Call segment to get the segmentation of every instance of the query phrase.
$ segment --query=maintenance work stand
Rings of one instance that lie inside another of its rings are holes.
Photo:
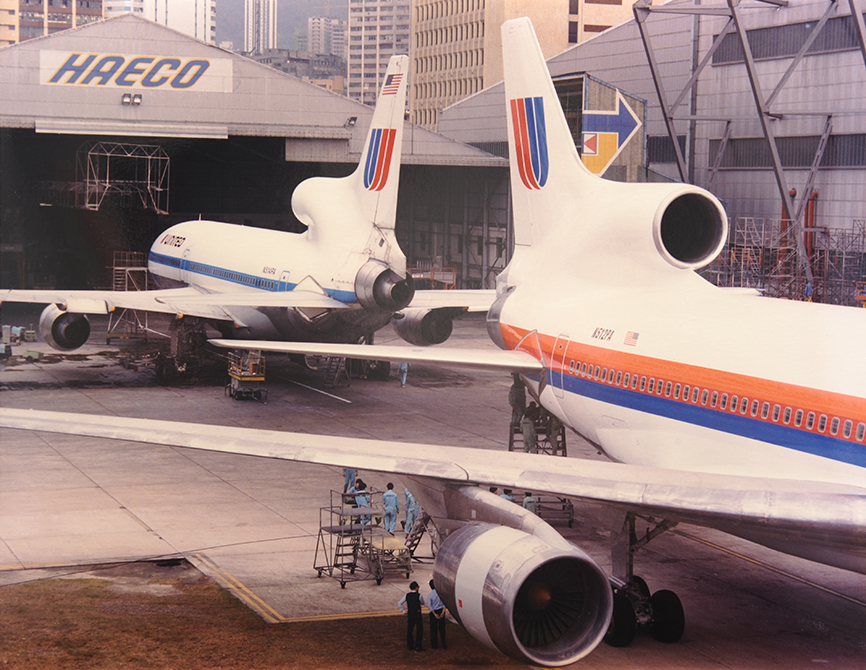
[[[533,453],[567,457],[566,433],[565,429],[561,423],[544,409],[534,421],[535,430],[537,437],[536,449]],[[521,430],[520,421],[517,425],[511,424],[510,429],[508,447],[508,451],[524,451],[524,437]]]
[[[267,401],[267,390],[264,386],[265,378],[265,360],[260,351],[235,351],[228,354],[228,380],[225,391],[234,399],[252,398],[262,401]]]
[[[320,577],[325,574],[339,581],[343,589],[348,582],[375,579],[378,586],[388,574],[399,574],[408,579],[412,572],[412,556],[409,548],[400,540],[386,532],[381,524],[385,509],[381,504],[381,491],[368,490],[364,493],[370,500],[370,506],[358,506],[355,499],[357,494],[330,491],[330,505],[320,508],[320,525],[313,567]]]

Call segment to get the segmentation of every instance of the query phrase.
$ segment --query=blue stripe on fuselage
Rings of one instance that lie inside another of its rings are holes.
[[[548,371],[548,385],[559,387],[554,381],[557,377],[561,378],[564,391],[610,404],[707,428],[776,445],[866,468],[866,447],[846,440],[755,418],[736,413],[622,388],[599,382]]]
[[[293,290],[297,284],[288,282],[282,282],[274,278],[266,278],[229,269],[167,255],[159,254],[151,251],[148,258],[149,262],[181,270],[192,274],[215,277],[223,281],[244,286],[251,286],[260,290],[270,292],[288,292]],[[334,299],[347,304],[357,303],[357,298],[354,292],[325,288],[327,295]],[[256,281],[273,283],[273,288],[257,285]]]

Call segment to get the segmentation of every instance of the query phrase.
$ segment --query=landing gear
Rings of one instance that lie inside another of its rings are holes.
[[[644,537],[638,540],[635,533],[635,516],[629,512],[626,516],[622,531],[616,539],[612,551],[614,573],[611,582],[614,589],[613,612],[609,629],[604,639],[611,646],[624,647],[630,644],[639,628],[646,628],[655,640],[666,643],[673,643],[680,640],[684,631],[685,620],[683,607],[677,595],[669,590],[660,590],[652,594],[645,580],[633,573],[633,556],[637,550],[662,533],[675,526],[677,522],[663,521],[648,529]]]

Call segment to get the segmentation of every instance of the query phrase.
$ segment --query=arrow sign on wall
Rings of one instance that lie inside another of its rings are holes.
[[[582,117],[582,133],[583,145],[582,158],[585,165],[595,174],[602,174],[618,155],[638,130],[642,124],[618,90],[615,109],[611,111],[584,110]]]

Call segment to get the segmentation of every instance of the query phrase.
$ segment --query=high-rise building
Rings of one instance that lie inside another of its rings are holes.
[[[22,41],[83,25],[103,18],[103,0],[70,0],[66,2],[59,2],[55,0],[20,0],[14,3],[3,2],[5,9],[3,20],[12,22],[17,19],[17,41]],[[9,15],[16,10],[17,16]],[[12,34],[8,28],[3,31]]]
[[[345,58],[345,46],[346,22],[340,19],[323,16],[313,16],[308,19],[308,25],[306,49],[312,53],[334,55]]]
[[[159,23],[211,44],[216,44],[216,0],[104,0],[106,19],[124,13],[131,13]]]
[[[19,40],[19,22],[18,18],[19,0],[0,0],[0,47],[17,43]]]
[[[367,104],[374,105],[391,55],[408,55],[410,51],[411,0],[349,0],[349,28],[347,48],[348,58],[348,97]]]
[[[544,55],[550,57],[580,41],[632,17],[631,5],[621,0],[524,0],[414,0],[412,19],[412,65],[409,95],[412,122],[437,131],[439,110],[502,80],[503,72],[500,26],[508,19],[526,16],[531,19]]]
[[[277,49],[277,0],[245,0],[245,31],[244,52],[252,54],[262,54],[266,49]]]

